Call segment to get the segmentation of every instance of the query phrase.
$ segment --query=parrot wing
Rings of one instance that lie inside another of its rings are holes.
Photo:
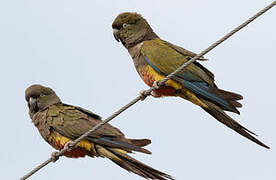
[[[68,105],[64,105],[64,109],[60,111],[58,117],[59,119],[55,121],[55,118],[50,126],[64,136],[69,137],[67,138],[75,139],[82,135],[98,124],[102,121],[99,116],[89,111],[82,108]],[[118,129],[106,123],[100,128],[92,133],[89,134],[85,139],[91,142],[99,144],[105,146],[114,148],[118,148],[126,150],[130,152],[135,151],[151,154],[151,152],[145,149],[140,147],[137,140],[126,139],[123,133]],[[146,139],[140,140],[145,142],[144,144],[140,142],[142,147],[145,143],[149,144],[151,140]]]
[[[228,102],[224,96],[230,96],[228,100],[234,100],[241,99],[241,96],[231,92],[223,91],[217,88],[214,82],[214,75],[200,64],[197,62],[191,64],[185,69],[172,78],[174,80],[181,84],[188,89],[194,93],[215,103],[220,105],[223,109],[234,112],[239,113],[235,106]],[[156,40],[149,41],[143,44],[141,48],[141,53],[144,57],[145,61],[157,72],[165,76],[173,72],[183,64],[187,62],[192,57],[189,55],[184,55],[168,45],[168,43],[164,41],[156,39]]]
[[[77,110],[81,111],[86,114],[95,119],[101,119],[101,116],[98,115],[92,112],[91,111],[78,106],[74,106]],[[66,106],[70,106],[72,105],[63,104]]]
[[[176,51],[184,56],[188,56],[193,57],[197,55],[197,54],[183,48],[179,46],[175,45],[163,40],[164,44],[165,43]],[[198,58],[198,60],[202,61],[206,61],[209,60],[203,57],[199,57],[201,58]]]
[[[141,48],[141,53],[145,58],[147,62],[152,68],[157,69],[161,72],[161,74],[167,75],[173,72],[179,67],[190,59],[195,56],[195,54],[185,50],[182,50],[181,53],[175,47],[179,46],[173,46],[167,42],[160,39],[155,39],[153,40],[144,42]],[[198,63],[192,63],[185,69],[176,75],[181,77],[186,80],[192,81],[203,82],[211,86],[214,86],[214,78],[212,73],[205,68],[201,68],[204,67]]]

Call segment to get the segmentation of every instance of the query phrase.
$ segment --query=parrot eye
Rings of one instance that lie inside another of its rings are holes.
[[[126,23],[125,23],[121,26],[124,28],[126,28],[130,25]]]

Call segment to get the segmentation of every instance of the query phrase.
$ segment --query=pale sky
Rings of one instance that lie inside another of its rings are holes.
[[[0,1],[0,50],[1,108],[2,112],[0,160],[0,179],[18,179],[50,156],[54,149],[43,140],[29,117],[24,95],[25,88],[35,83],[48,86],[55,90],[63,102],[89,109],[105,118],[137,96],[140,91],[148,88],[138,76],[127,50],[113,38],[111,25],[114,19],[119,13],[128,11],[140,13],[146,18],[154,30],[161,38],[198,53],[264,7],[273,1],[271,0],[253,1],[249,0],[240,1],[202,0],[187,1],[127,0],[105,1],[101,0],[24,0]],[[223,89],[243,94],[241,115],[229,114],[244,126],[258,134],[258,138],[271,147],[269,151],[246,139],[218,122],[200,108],[180,98],[166,98],[156,99],[150,97],[132,107],[110,123],[119,128],[130,138],[148,138],[152,140],[152,144],[146,147],[154,154],[150,155],[139,153],[132,154],[133,157],[178,179],[199,180],[203,179],[224,180],[261,180],[259,179],[272,180],[276,178],[276,135],[275,131],[276,123],[275,115],[276,99],[275,53],[276,36],[275,7],[205,56],[210,61],[202,63],[215,74],[218,86]],[[143,178],[126,171],[107,159],[93,158],[70,159],[64,157],[55,163],[50,164],[28,179],[33,180],[65,179],[126,180],[142,180]]]

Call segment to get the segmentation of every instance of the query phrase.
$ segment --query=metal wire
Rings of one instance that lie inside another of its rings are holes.
[[[144,99],[151,94],[152,91],[156,89],[155,87],[151,87],[142,94],[134,99],[107,118],[100,123],[95,126],[84,134],[70,143],[70,146],[65,147],[61,150],[55,154],[56,159],[52,157],[45,161],[28,173],[21,178],[20,179],[20,180],[24,180],[28,178],[45,166],[54,161],[58,159],[58,157],[62,156],[68,149],[73,147],[79,142],[89,135],[91,133],[95,131],[101,127],[103,125],[107,123],[113,119],[133,105],[137,103],[139,101]],[[203,51],[185,63],[172,73],[167,76],[161,81],[157,84],[160,86],[165,85],[166,81],[167,81],[178,73],[182,71],[188,66],[199,58],[206,54],[207,53],[226,40],[234,34],[246,26],[254,20],[260,16],[273,7],[276,3],[276,1],[273,1],[273,2],[260,11],[256,14],[230,32]]]

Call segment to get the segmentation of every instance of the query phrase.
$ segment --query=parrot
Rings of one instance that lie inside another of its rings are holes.
[[[233,112],[239,114],[240,114],[237,108],[243,107],[239,101],[244,98],[239,94],[219,89],[215,83],[215,78],[213,73],[197,61],[194,62],[178,73],[170,79],[162,86],[158,86],[158,82],[162,80],[168,75],[173,72],[182,65],[197,55],[197,54],[183,48],[161,39],[153,30],[145,18],[141,15],[135,12],[125,12],[118,15],[113,22],[112,26],[114,38],[124,46],[128,51],[133,60],[136,70],[143,81],[150,87],[155,87],[155,90],[150,93],[154,97],[166,97],[170,96],[175,97],[179,97],[187,100],[200,107],[212,116],[217,120],[238,133],[259,145],[268,149],[270,148],[256,138],[257,135],[237,122],[228,115],[225,111]],[[197,60],[206,61],[205,57],[201,57]]]
[[[29,115],[40,134],[46,142],[59,151],[71,141],[78,138],[80,136],[102,121],[100,116],[90,111],[83,108],[62,103],[60,99],[51,88],[36,84],[29,86],[25,91],[25,99],[27,102],[29,110]],[[88,156],[93,158],[96,157],[106,157],[124,169],[147,179],[155,179],[162,180],[173,179],[173,177],[167,174],[142,163],[127,154],[134,151],[147,154],[151,154],[151,152],[143,147],[151,143],[151,140],[147,139],[129,139],[117,128],[107,123],[100,128],[87,136],[68,151],[64,153],[64,156],[71,158],[78,158]]]

